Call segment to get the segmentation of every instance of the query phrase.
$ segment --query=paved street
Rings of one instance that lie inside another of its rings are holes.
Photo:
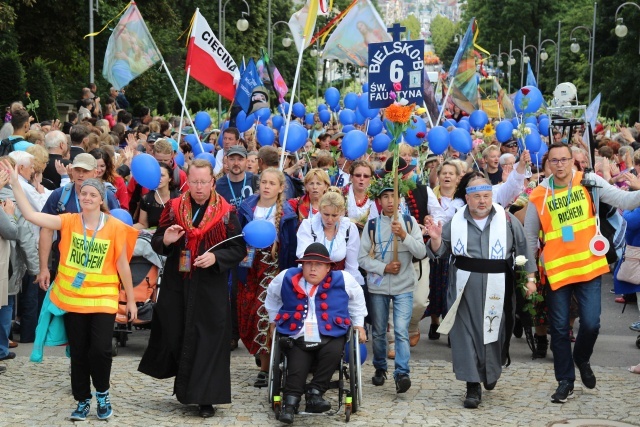
[[[405,395],[397,395],[391,381],[380,388],[370,384],[373,368],[369,358],[363,367],[364,399],[361,411],[351,417],[351,425],[492,426],[546,426],[563,421],[589,418],[640,424],[640,410],[638,395],[640,376],[629,373],[625,367],[640,362],[640,350],[635,345],[636,334],[628,329],[628,325],[639,317],[635,305],[628,306],[624,314],[620,313],[622,306],[613,302],[609,281],[603,283],[603,305],[602,334],[598,341],[592,363],[598,382],[596,389],[588,390],[577,380],[574,399],[563,405],[551,404],[548,398],[556,386],[551,358],[532,361],[525,340],[514,339],[511,366],[505,370],[495,390],[483,393],[482,406],[476,410],[466,410],[461,407],[465,384],[454,379],[445,336],[436,342],[427,340],[428,319],[421,324],[425,336],[412,351],[412,387]],[[257,371],[253,358],[241,347],[232,353],[232,404],[220,407],[215,417],[207,420],[197,417],[197,407],[180,405],[172,395],[172,380],[155,380],[138,373],[136,369],[148,337],[148,331],[134,331],[130,341],[114,360],[111,391],[115,414],[108,422],[118,425],[168,426],[191,424],[220,425],[280,425],[269,408],[266,389],[256,390],[251,384]],[[22,344],[17,348],[18,358],[5,363],[9,370],[0,377],[0,426],[71,425],[67,418],[75,404],[71,395],[67,361],[61,348],[47,349],[43,364],[35,364],[28,361],[31,345]],[[344,425],[344,416],[342,412],[337,415],[300,415],[296,417],[296,425]],[[95,418],[95,399],[88,425],[105,425]],[[331,391],[326,394],[336,408],[337,392]]]

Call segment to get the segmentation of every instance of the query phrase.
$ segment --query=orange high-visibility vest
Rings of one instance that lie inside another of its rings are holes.
[[[586,188],[580,184],[583,176],[582,172],[576,172],[573,177],[571,187],[571,196],[569,202],[568,193],[569,187],[554,189],[555,198],[550,189],[539,186],[534,189],[529,198],[532,207],[537,210],[541,223],[543,248],[540,258],[552,290],[556,290],[565,285],[587,281],[609,272],[606,256],[595,256],[590,249],[590,241],[596,234],[596,218],[593,208],[591,196]]]
[[[120,284],[116,263],[123,250],[127,251],[128,260],[132,256],[137,236],[137,230],[107,215],[107,219],[103,227],[98,230],[92,245],[90,245],[94,231],[87,229],[87,239],[88,253],[84,248],[84,239],[82,221],[80,214],[61,214],[62,226],[60,233],[60,262],[54,286],[50,293],[50,297],[53,304],[67,312],[80,313],[117,313]],[[86,273],[82,286],[78,288],[72,285],[79,271]]]

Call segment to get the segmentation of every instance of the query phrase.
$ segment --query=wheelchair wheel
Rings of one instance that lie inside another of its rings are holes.
[[[355,413],[358,411],[362,398],[362,387],[361,372],[360,357],[361,359],[358,332],[353,328],[350,335],[350,353],[355,357],[351,357],[349,363],[349,388],[351,399],[352,412]]]
[[[274,331],[272,338],[270,357],[270,363],[268,379],[268,395],[269,403],[273,405],[275,411],[276,396],[278,402],[280,402],[281,378],[282,376],[280,364],[281,358],[281,352],[279,342],[279,334]]]

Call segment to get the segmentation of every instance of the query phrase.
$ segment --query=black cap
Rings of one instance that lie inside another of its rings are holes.
[[[503,145],[507,147],[515,147],[518,145],[517,140],[512,138],[504,142]]]
[[[398,166],[398,171],[401,175],[405,175],[414,170],[416,165],[408,165],[406,161],[400,156]],[[379,178],[383,177],[387,174],[392,172],[393,168],[393,157],[390,157],[385,163],[384,169],[376,172]]]
[[[304,262],[308,262],[333,263],[330,258],[329,253],[326,247],[322,244],[317,242],[309,245],[304,252],[304,256],[296,261],[299,263]]]
[[[161,133],[153,132],[148,135],[147,140],[148,143],[154,143],[159,139],[163,138],[163,136]]]

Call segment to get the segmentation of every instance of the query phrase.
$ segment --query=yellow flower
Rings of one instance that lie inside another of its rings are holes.
[[[411,116],[414,105],[404,106],[399,105],[395,103],[386,108],[385,113],[385,117],[390,121],[396,123],[406,124],[409,120]]]
[[[486,136],[492,136],[495,134],[495,130],[492,124],[490,123],[484,126],[483,133]]]

